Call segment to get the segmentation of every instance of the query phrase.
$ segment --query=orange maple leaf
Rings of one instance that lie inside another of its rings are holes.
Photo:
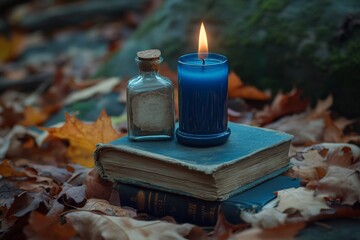
[[[236,98],[236,97],[245,99],[254,100],[265,101],[270,99],[270,97],[266,94],[253,86],[247,85],[244,84],[241,79],[237,76],[235,72],[230,72],[228,79],[228,94],[229,98]]]
[[[68,114],[66,114],[66,118],[65,123],[62,127],[56,128],[42,128],[48,132],[50,136],[59,137],[57,138],[68,140],[70,144],[67,153],[71,160],[76,163],[89,167],[94,167],[93,157],[92,156],[95,149],[97,143],[106,143],[118,138],[122,135],[119,133],[112,127],[111,120],[108,116],[105,111],[102,111],[98,119],[93,123],[86,123],[79,120],[75,117]]]

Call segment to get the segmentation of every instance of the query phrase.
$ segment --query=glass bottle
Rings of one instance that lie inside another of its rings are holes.
[[[159,74],[159,66],[162,61],[161,52],[155,49],[138,52],[135,60],[138,65],[140,74],[130,79],[127,85],[127,105],[128,139],[135,141],[162,140],[171,140],[174,136],[174,87],[172,82],[167,78]]]

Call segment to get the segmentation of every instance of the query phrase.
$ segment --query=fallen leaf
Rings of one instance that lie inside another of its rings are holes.
[[[282,225],[281,226],[269,229],[252,228],[239,233],[228,239],[231,240],[243,240],[248,239],[255,240],[276,239],[281,239],[283,240],[290,239],[288,240],[296,238],[294,237],[307,225],[303,222],[299,222],[295,223],[291,223]]]
[[[4,159],[6,160],[1,161],[0,164],[0,175],[5,178],[18,177],[27,177],[27,175],[24,171],[20,171],[16,170],[14,165],[11,161]]]
[[[360,200],[360,176],[359,171],[345,168],[337,166],[330,166],[326,174],[323,178],[318,181],[312,181],[307,184],[307,188],[316,190],[319,194],[326,195],[328,202],[336,205],[343,204],[353,205]]]
[[[4,147],[4,150],[6,158],[12,159],[17,161],[19,159],[27,159],[32,161],[32,163],[41,164],[51,164],[57,166],[64,165],[68,163],[68,158],[66,155],[67,146],[61,139],[52,137],[48,137],[40,146],[37,145],[36,140],[26,129],[24,132],[17,132],[11,139],[8,143],[9,145]],[[0,150],[0,154],[3,152]]]
[[[317,166],[319,167],[312,167],[300,165],[296,166],[294,166],[287,172],[286,173],[287,176],[294,178],[301,178],[303,182],[307,182],[306,183],[312,180],[318,180],[322,178],[326,175],[327,169],[327,167]]]
[[[285,214],[273,208],[264,208],[264,209],[257,213],[251,213],[244,211],[242,211],[241,216],[242,219],[246,222],[250,223],[253,227],[260,228],[273,228],[284,224],[287,218],[287,214]]]
[[[52,179],[58,183],[58,184],[62,184],[68,180],[71,176],[72,175],[66,168],[53,166],[51,165],[44,165],[32,164],[32,167],[37,171],[39,176],[48,177]]]
[[[38,193],[28,192],[22,192],[22,193],[16,196],[15,196],[13,204],[11,206],[6,214],[7,217],[12,215],[18,217],[24,216],[27,213],[37,209],[40,207],[45,207],[45,209],[49,209],[53,200],[51,196],[45,192]]]
[[[40,110],[39,108],[35,108],[30,106],[26,106],[24,110],[24,118],[18,123],[21,125],[28,126],[37,125],[41,124],[47,120],[49,116],[49,114],[45,112]]]
[[[70,164],[65,168],[72,174],[71,176],[67,181],[67,183],[71,185],[76,186],[82,185],[86,183],[86,180],[88,175],[93,169],[88,168],[78,164]]]
[[[268,95],[254,87],[253,86],[245,85],[242,81],[236,74],[236,73],[232,71],[230,73],[228,77],[228,94],[229,98],[241,98],[251,100],[267,101],[271,98]]]
[[[120,134],[112,127],[111,120],[108,116],[103,110],[96,122],[89,124],[83,122],[79,120],[75,117],[68,114],[66,114],[66,119],[65,123],[62,127],[56,128],[44,128],[44,130],[48,131],[50,136],[53,136],[70,141],[70,145],[68,153],[73,156],[86,156],[83,158],[72,158],[73,162],[89,167],[93,167],[94,163],[92,155],[97,143],[106,143],[116,139],[120,137]]]
[[[94,199],[89,199],[87,200],[85,205],[81,208],[76,208],[79,210],[85,210],[104,214],[109,216],[128,217],[134,217],[136,216],[136,212],[121,208],[122,207],[111,205],[107,200],[101,199],[96,199],[92,198]]]
[[[14,200],[14,196],[19,195],[22,191],[18,189],[14,183],[5,179],[0,179],[0,207],[4,207],[7,209],[10,207]]]
[[[0,38],[0,47],[2,50],[0,54],[0,62],[4,62],[9,59],[10,59],[12,55],[11,46],[11,40],[9,38],[5,38],[5,37],[1,35]]]
[[[325,118],[324,116],[325,122],[325,127],[324,131],[323,140],[325,142],[333,142],[337,143],[339,142],[343,142],[344,136],[344,135],[341,129],[338,128],[335,124],[333,120],[330,116],[330,114],[326,114]]]
[[[270,123],[279,118],[286,115],[298,113],[303,112],[308,106],[310,102],[306,99],[301,99],[301,91],[297,90],[298,89],[293,89],[292,91],[286,94],[278,93],[270,106],[266,106],[262,111],[257,112],[255,116],[257,121],[260,125],[264,125]]]
[[[22,190],[34,192],[41,192],[45,190],[51,194],[56,195],[59,191],[59,187],[51,178],[39,176],[36,170],[32,168],[22,168],[16,169],[12,162],[8,161],[9,160],[4,160],[0,165],[0,175],[6,178],[10,181],[15,185],[17,189]]]
[[[72,186],[68,184],[64,183],[63,189],[59,194],[58,201],[63,204],[70,207],[80,207],[84,206],[86,202],[85,193],[86,187],[85,185],[77,186]]]
[[[323,178],[327,173],[329,166],[340,166],[352,169],[360,170],[360,148],[357,146],[352,144],[328,143],[323,143],[321,144],[317,144],[306,148],[296,153],[295,157],[291,158],[291,163],[294,165],[291,170],[287,172],[287,175],[293,177],[298,178],[302,178],[306,183],[313,180],[319,180]]]
[[[305,145],[317,143],[322,139],[325,123],[323,119],[308,119],[308,112],[303,112],[305,113],[290,115],[292,116],[287,116],[283,117],[276,121],[266,125],[263,127],[281,131],[283,131],[288,133],[294,135],[294,138],[291,143],[297,146],[300,145]]]
[[[24,216],[28,213],[32,211],[37,209],[41,211],[47,211],[50,207],[52,202],[52,198],[48,194],[44,193],[21,192],[20,194],[14,196],[14,199],[9,208],[7,208],[2,220],[0,228],[3,232],[11,227],[16,223],[18,219]]]
[[[235,225],[230,223],[226,220],[225,215],[220,211],[219,210],[218,217],[212,236],[216,239],[219,240],[225,240],[232,236],[235,232],[244,230],[245,229],[249,227],[249,225],[248,223],[244,223]]]
[[[327,115],[329,111],[329,110],[333,103],[333,99],[332,95],[329,95],[326,99],[322,100],[318,100],[315,108],[313,109],[308,117],[310,119],[315,119],[322,118],[325,114]]]
[[[32,239],[53,239],[62,240],[70,239],[75,237],[76,233],[74,229],[69,222],[62,225],[59,222],[56,218],[47,216],[33,210],[30,215],[29,220],[29,224],[23,230],[27,238]]]
[[[304,160],[305,163],[309,166],[316,166],[333,165],[346,167],[355,169],[359,165],[360,159],[360,148],[357,146],[352,144],[338,143],[323,143],[315,145],[306,148],[297,156],[301,156]]]
[[[109,200],[113,189],[113,183],[107,180],[101,178],[98,173],[94,168],[92,171],[90,171],[86,178],[86,183],[85,181],[86,189],[86,196],[88,199],[93,198],[95,198]]]
[[[301,215],[306,219],[307,219],[320,213],[322,209],[327,209],[330,207],[326,203],[325,198],[328,196],[326,195],[315,194],[315,191],[307,189],[303,187],[293,188],[282,190],[277,192],[278,196],[278,201],[279,201],[278,205],[276,209],[282,212],[290,209],[294,209],[300,212]]]
[[[74,212],[71,212],[65,215],[66,219],[71,222],[79,235],[84,239],[158,239],[179,239],[183,240],[191,231],[194,225],[190,224],[183,224],[179,225],[160,221],[140,221],[125,217],[118,217],[102,215],[97,214],[85,211],[78,211]]]
[[[93,159],[93,152],[92,152],[87,149],[83,148],[80,146],[69,146],[66,153],[67,157],[73,162],[80,165],[90,168],[94,166]]]

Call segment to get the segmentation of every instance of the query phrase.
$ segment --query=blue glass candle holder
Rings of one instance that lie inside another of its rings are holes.
[[[180,57],[178,61],[178,68],[179,126],[176,131],[176,136],[179,143],[190,146],[199,147],[209,147],[224,144],[228,139],[231,132],[228,126],[228,114],[227,110],[228,88],[228,62],[225,56],[213,53],[209,53],[204,60],[198,58],[198,53],[191,53]]]

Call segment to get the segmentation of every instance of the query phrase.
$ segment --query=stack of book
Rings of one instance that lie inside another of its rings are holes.
[[[299,181],[279,175],[287,170],[289,166],[288,152],[292,136],[282,132],[244,125],[228,123],[232,133],[227,143],[219,146],[206,148],[196,148],[185,146],[174,141],[135,142],[129,141],[127,137],[120,138],[108,144],[98,144],[94,156],[96,168],[103,178],[116,182],[120,197],[121,205],[136,208],[139,212],[143,212],[159,217],[171,215],[179,222],[189,222],[200,225],[215,225],[219,209],[223,212],[226,218],[233,223],[241,221],[240,212],[244,210],[258,211],[266,204],[275,198],[275,192],[282,189],[299,186]]]

